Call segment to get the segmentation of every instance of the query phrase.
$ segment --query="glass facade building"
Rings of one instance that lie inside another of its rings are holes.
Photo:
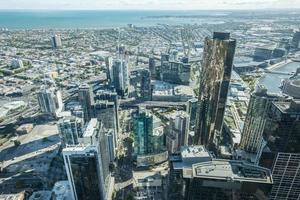
[[[264,132],[264,140],[266,144],[262,151],[262,154],[260,158],[260,165],[270,168],[272,171],[274,182],[270,197],[271,200],[282,200],[286,199],[293,200],[299,199],[300,195],[300,144],[300,100],[291,100],[289,101],[283,101],[273,102],[268,115],[268,122]]]
[[[93,116],[93,112],[92,107],[94,104],[94,97],[92,87],[91,87],[87,84],[83,84],[79,87],[78,94],[78,98],[80,103],[83,110],[84,115],[84,119],[85,123],[89,122],[90,120]]]
[[[222,130],[225,108],[231,75],[232,67],[236,44],[236,40],[230,38],[230,33],[221,33],[215,32],[212,38],[207,38],[205,39],[200,79],[198,103],[198,107],[196,125],[195,131],[194,144],[199,144],[207,146],[214,145],[218,145],[218,140]]]
[[[268,94],[266,89],[262,88],[258,88],[257,91],[251,94],[250,102],[249,103],[246,117],[242,133],[241,143],[240,144],[240,148],[245,151],[251,153],[258,153],[259,150],[262,144],[263,132],[264,132],[267,120],[267,114],[270,109],[272,102],[277,100],[281,97],[277,95]]]
[[[97,148],[94,146],[90,146],[88,147],[71,147],[64,149],[63,153],[68,177],[71,187],[73,198],[76,200],[94,200],[98,199],[100,200],[104,200],[103,180],[101,180],[101,174],[100,170],[101,162]]]
[[[145,110],[140,110],[133,115],[133,120],[134,142],[134,146],[135,154],[138,155],[142,155],[153,154],[162,152],[165,148],[164,147],[164,139],[163,128],[161,124],[161,121],[151,114]]]

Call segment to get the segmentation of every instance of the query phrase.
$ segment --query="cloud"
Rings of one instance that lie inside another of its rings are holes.
[[[0,8],[5,9],[157,9],[161,10],[168,9],[192,10],[211,9],[244,9],[267,8],[300,8],[300,0],[0,0]]]

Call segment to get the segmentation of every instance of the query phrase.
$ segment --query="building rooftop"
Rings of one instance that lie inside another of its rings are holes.
[[[86,129],[83,135],[83,137],[89,137],[93,136],[94,132],[97,127],[98,122],[96,118],[92,118],[88,124]]]
[[[192,167],[193,173],[193,177],[195,178],[216,179],[228,181],[247,182],[265,183],[272,184],[272,179],[270,170],[258,166],[247,164],[243,161],[229,160],[224,160],[214,159],[211,161],[194,164]]]
[[[67,147],[63,149],[63,153],[66,155],[73,155],[80,154],[84,154],[91,151],[95,151],[97,148],[96,149],[94,145],[88,145],[88,146],[81,144],[77,144],[79,145],[67,145]]]
[[[197,146],[182,146],[181,149],[181,157],[184,158],[201,157],[210,157],[210,154],[209,153],[203,146],[199,145]]]
[[[300,114],[300,99],[294,99],[290,102],[284,101],[273,102],[273,103],[282,113],[289,114]]]

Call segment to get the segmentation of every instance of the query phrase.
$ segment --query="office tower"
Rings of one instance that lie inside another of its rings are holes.
[[[273,102],[269,112],[269,121],[264,133],[264,140],[267,146],[264,146],[260,160],[260,165],[272,169],[274,183],[272,189],[271,194],[269,199],[274,200],[281,200],[285,199],[294,200],[299,199],[300,195],[300,154],[300,104],[300,100],[291,100],[289,101],[283,101]]]
[[[63,146],[70,145],[75,145],[79,143],[78,140],[79,137],[82,137],[83,131],[83,123],[82,119],[78,118],[74,116],[67,116],[69,117],[65,117],[59,120],[57,125],[59,133],[62,143]]]
[[[78,95],[79,103],[80,103],[83,110],[84,116],[84,120],[85,122],[89,122],[93,115],[93,112],[92,107],[94,104],[94,97],[92,87],[91,87],[87,84],[83,84],[79,86]]]
[[[292,47],[296,49],[298,49],[300,46],[300,31],[296,31],[293,36],[292,43]]]
[[[194,144],[201,144],[206,146],[211,145],[218,145],[218,141],[222,130],[225,107],[231,75],[232,67],[236,44],[236,40],[230,38],[230,33],[221,33],[215,32],[212,39],[208,38],[205,39],[204,46],[202,66],[200,76],[200,81],[198,103],[198,108],[194,140]]]
[[[165,148],[164,145],[164,141],[163,128],[161,125],[161,121],[146,110],[145,109],[139,108],[139,109],[133,116],[133,121],[134,143],[134,150],[136,155],[141,155],[154,154],[162,152]]]
[[[171,188],[169,197],[173,199],[200,200],[198,199],[217,200],[238,200],[267,199],[271,189],[273,181],[271,173],[269,169],[249,164],[243,161],[219,159],[213,158],[205,147],[198,145],[200,146],[190,146],[182,147],[180,155],[173,158],[171,162],[171,175],[170,188]],[[177,176],[172,178],[173,175]]]
[[[124,97],[128,95],[129,82],[128,73],[128,69],[127,62],[122,59],[115,59],[113,63],[113,81],[116,91],[118,95]]]
[[[106,74],[108,82],[112,84],[113,82],[113,77],[112,62],[112,58],[108,56],[106,57],[105,58]]]
[[[140,73],[141,78],[140,87],[140,92],[141,98],[143,98],[145,100],[150,100],[151,98],[151,92],[152,94],[151,87],[151,79],[149,70],[141,70]]]
[[[115,141],[113,142],[117,143],[118,132],[117,131],[117,123],[116,118],[117,120],[116,113],[115,104],[114,102],[110,102],[106,100],[97,100],[93,107],[94,115],[94,117],[98,119],[102,123],[106,129],[112,129],[114,136]]]
[[[149,69],[151,78],[154,78],[152,79],[156,78],[157,73],[156,70],[155,59],[152,55],[150,58],[149,56]]]
[[[245,151],[249,153],[253,153],[255,154],[259,153],[260,146],[262,145],[263,134],[267,120],[267,114],[269,109],[272,104],[272,102],[280,98],[278,95],[272,94],[268,94],[266,89],[262,88],[258,88],[257,91],[253,92],[251,95],[246,117],[242,133],[240,148]]]
[[[63,149],[64,160],[68,178],[71,188],[72,195],[74,200],[94,200],[98,199],[100,200],[105,199],[105,193],[103,184],[104,182],[103,177],[101,173],[101,165],[100,152],[96,146],[73,146]]]
[[[137,97],[142,99],[145,100],[150,100],[151,98],[152,93],[151,86],[151,79],[149,70],[141,68],[133,71],[131,71],[130,82],[130,83],[136,90]]]
[[[187,104],[187,113],[189,114],[190,120],[190,125],[189,125],[192,131],[196,124],[197,109],[198,101],[196,98],[192,98],[194,99],[190,99]]]
[[[70,184],[74,200],[110,199],[111,192],[112,182],[111,176],[109,170],[110,156],[109,149],[107,144],[108,140],[106,136],[106,131],[103,125],[96,118],[92,118],[89,122],[80,140],[80,144],[76,145],[67,146],[63,151],[63,155],[68,178]]]
[[[166,140],[167,140],[167,146],[168,150],[170,153],[174,153],[180,150],[181,146],[182,146],[188,145],[189,129],[189,119],[190,121],[189,115],[185,112],[183,112],[177,111],[174,116],[173,115],[170,121],[169,132],[169,133]]]
[[[97,90],[96,98],[97,100],[104,101],[106,100],[110,102],[113,102],[114,104],[115,112],[114,110],[116,124],[117,136],[119,132],[119,111],[118,113],[119,105],[119,99],[117,93],[109,91],[103,90],[99,90],[98,92]]]
[[[57,116],[57,114],[61,112],[63,108],[63,104],[61,95],[60,91],[55,89],[54,87],[50,88],[45,87],[47,86],[42,86],[39,92],[37,93],[38,101],[41,111],[45,114],[51,115],[55,117]]]
[[[61,48],[62,46],[61,38],[60,35],[56,35],[52,36],[51,40],[52,44],[52,48],[55,49]]]

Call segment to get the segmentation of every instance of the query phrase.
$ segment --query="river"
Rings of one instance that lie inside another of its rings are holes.
[[[282,80],[290,77],[290,75],[288,75],[276,74],[266,73],[264,77],[263,77],[259,80],[259,84],[264,85],[268,90],[268,92],[273,93],[281,93],[281,89],[279,88]],[[300,67],[300,62],[290,62],[292,63],[285,64],[281,66],[274,69],[273,69],[274,71],[289,72],[296,72],[296,69]]]

